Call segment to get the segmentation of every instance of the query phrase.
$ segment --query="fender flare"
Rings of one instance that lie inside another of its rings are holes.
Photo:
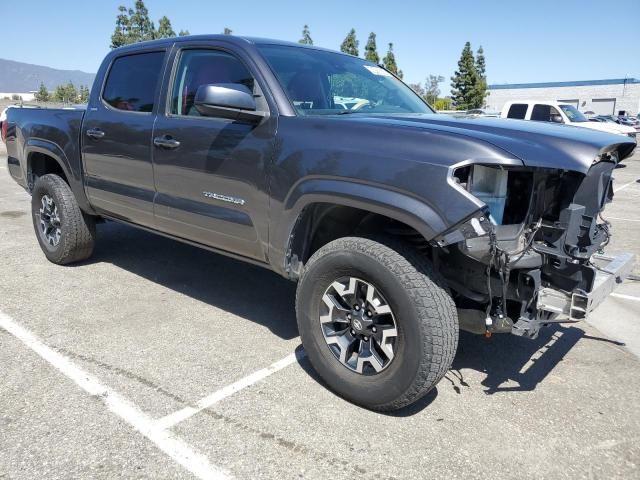
[[[41,153],[51,158],[60,166],[66,177],[70,187],[78,204],[83,211],[89,214],[94,214],[96,213],[87,199],[80,170],[74,170],[67,156],[62,148],[54,142],[37,138],[29,138],[25,144],[23,151],[23,157],[25,160],[25,177],[29,183],[30,156],[34,153]],[[29,192],[33,186],[28,186]]]
[[[294,233],[299,221],[303,216],[306,208],[314,204],[323,203],[350,207],[385,216],[405,224],[413,228],[429,242],[447,228],[447,224],[435,210],[423,201],[407,194],[380,186],[362,183],[353,180],[317,178],[311,178],[298,183],[284,200],[282,221],[283,233],[282,244],[285,248],[281,265],[288,276],[295,273],[290,262],[294,263],[298,260],[290,258]]]
[[[29,138],[24,147],[25,169],[26,169],[25,174],[28,176],[30,168],[30,156],[34,153],[42,153],[52,158],[61,167],[67,178],[70,181],[74,179],[69,161],[64,152],[58,145],[50,141],[36,138]]]

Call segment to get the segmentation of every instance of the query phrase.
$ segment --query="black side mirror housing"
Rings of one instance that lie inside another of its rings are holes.
[[[242,84],[224,84],[215,84],[201,85],[197,90],[194,101],[194,105],[197,111],[203,116],[226,118],[228,119],[248,121],[253,123],[257,123],[264,118],[265,113],[257,110],[256,102],[250,89]]]

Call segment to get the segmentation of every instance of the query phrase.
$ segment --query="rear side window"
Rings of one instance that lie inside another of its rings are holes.
[[[164,52],[150,52],[120,57],[114,61],[108,75],[103,94],[103,100],[114,108],[119,110],[141,112],[149,112],[153,110],[156,88],[160,78]]]
[[[507,117],[515,119],[525,119],[526,114],[528,105],[526,104],[512,104],[508,112]]]

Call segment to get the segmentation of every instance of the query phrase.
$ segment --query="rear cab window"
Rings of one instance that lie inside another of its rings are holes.
[[[512,104],[509,109],[507,116],[507,118],[518,119],[525,119],[527,110],[528,108],[528,104]]]
[[[116,58],[111,65],[102,94],[102,100],[112,108],[123,111],[149,113],[153,111],[157,88],[161,76],[165,51],[155,51],[128,55]]]

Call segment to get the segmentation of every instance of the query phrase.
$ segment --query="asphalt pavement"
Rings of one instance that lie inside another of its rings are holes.
[[[509,335],[494,335],[491,339],[463,334],[454,365],[435,390],[417,404],[394,414],[373,413],[348,403],[326,389],[305,358],[297,332],[294,310],[295,285],[268,271],[139,230],[110,222],[99,225],[95,256],[80,265],[61,267],[47,262],[36,241],[30,217],[30,198],[8,175],[5,156],[0,151],[0,479],[68,478],[263,478],[267,479],[544,478],[640,478],[640,282],[628,281],[596,311],[590,322],[550,328],[533,341]],[[616,196],[604,214],[613,224],[614,239],[607,253],[633,251],[640,256],[640,154],[616,171]]]

